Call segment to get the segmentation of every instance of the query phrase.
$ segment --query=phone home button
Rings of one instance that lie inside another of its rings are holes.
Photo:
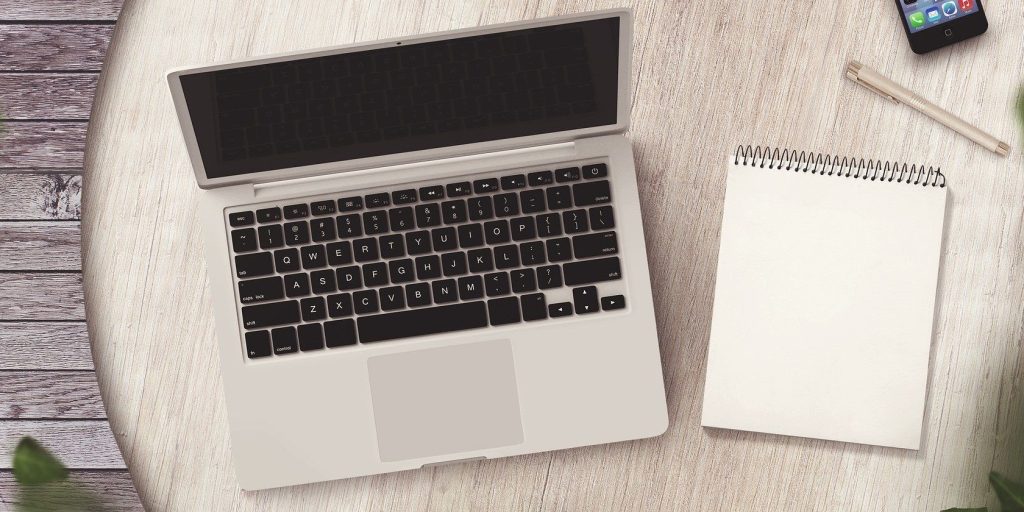
[[[946,37],[951,37],[953,36],[953,32],[952,29],[948,28],[946,29],[945,29],[944,33]]]

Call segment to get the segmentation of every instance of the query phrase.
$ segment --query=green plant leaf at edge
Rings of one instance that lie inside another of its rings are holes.
[[[994,471],[989,474],[989,480],[999,499],[1002,507],[1002,512],[1024,512],[1024,485],[1010,480],[997,472]]]
[[[14,475],[17,482],[23,485],[33,485],[61,481],[67,478],[68,472],[65,466],[44,448],[33,438],[27,436],[22,438],[15,449],[12,466]]]

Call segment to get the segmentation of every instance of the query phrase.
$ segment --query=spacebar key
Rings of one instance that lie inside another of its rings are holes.
[[[463,330],[488,326],[485,301],[478,301],[438,307],[417,309],[362,317],[358,317],[358,329],[359,341],[365,343]]]

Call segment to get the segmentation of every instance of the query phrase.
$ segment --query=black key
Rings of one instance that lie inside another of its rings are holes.
[[[600,207],[594,207],[589,209],[589,216],[591,229],[595,230],[612,229],[615,225],[613,214],[612,206],[602,206]]]
[[[401,257],[405,255],[404,236],[395,234],[397,235],[387,235],[379,238],[379,244],[380,256],[385,259]]]
[[[377,242],[376,238],[364,238],[355,240],[352,242],[353,246],[353,252],[355,261],[360,262],[365,262],[379,259],[379,254]]]
[[[236,276],[240,278],[248,278],[268,275],[274,273],[274,262],[271,253],[267,252],[256,253],[236,256],[235,260]]]
[[[514,193],[503,193],[494,196],[494,207],[495,215],[499,217],[506,217],[520,214],[519,213],[518,195]]]
[[[415,227],[413,219],[413,211],[412,207],[403,207],[389,210],[388,214],[390,222],[390,226],[393,231],[403,231],[412,229]]]
[[[274,353],[278,355],[298,352],[298,348],[296,331],[294,326],[271,329]]]
[[[563,212],[564,228],[566,234],[580,233],[588,230],[587,215],[586,210],[572,210]]]
[[[458,279],[459,297],[463,300],[475,300],[483,297],[485,289],[482,276],[477,275],[473,275],[460,278]]]
[[[321,242],[333,240],[336,238],[335,226],[335,220],[332,218],[322,218],[310,221],[311,239],[315,242]]]
[[[426,283],[414,283],[405,286],[406,302],[410,308],[427,306],[431,304],[430,291],[430,284]]]
[[[363,202],[362,197],[356,196],[349,197],[338,199],[338,210],[342,212],[360,210],[363,206]]]
[[[240,302],[244,304],[274,300],[283,299],[284,292],[282,277],[275,276],[265,278],[240,281],[238,284]]]
[[[489,272],[489,271],[493,270],[493,261],[491,249],[487,248],[482,248],[469,251],[468,253],[469,267],[470,272],[475,273]]]
[[[494,247],[493,251],[494,255],[494,264],[497,269],[504,269],[513,268],[519,266],[519,252],[518,247],[514,244],[513,244]]]
[[[326,252],[323,245],[312,245],[312,246],[301,247],[301,256],[303,268],[307,269],[324,268],[327,264]]]
[[[605,180],[591,182],[572,185],[572,192],[575,205],[578,207],[588,206],[607,203],[611,201],[609,181]]]
[[[231,227],[248,226],[254,224],[254,215],[252,211],[243,211],[241,212],[234,212],[229,214],[229,223]]]
[[[311,297],[300,300],[300,308],[302,311],[302,317],[303,321],[308,322],[322,320],[326,318],[326,309],[325,302],[323,297]]]
[[[309,215],[308,208],[308,204],[296,204],[292,205],[284,206],[284,215],[285,219],[293,219],[304,218]]]
[[[467,262],[465,253],[459,252],[453,252],[449,253],[441,254],[441,263],[443,272],[446,277],[457,276],[467,273]]]
[[[616,232],[612,231],[606,232],[583,235],[577,235],[572,238],[573,252],[575,258],[587,258],[597,256],[616,254],[618,252]]]
[[[457,301],[459,288],[455,280],[448,279],[431,282],[431,285],[435,303],[440,304]],[[461,297],[465,300],[465,296]]]
[[[465,222],[467,218],[467,213],[466,204],[464,200],[459,199],[442,203],[442,215],[445,224],[452,224]]]
[[[373,290],[363,290],[354,293],[354,309],[356,313],[360,315],[374,313],[379,312],[377,291]]]
[[[439,226],[441,223],[441,209],[439,203],[430,203],[418,205],[415,208],[416,225],[420,228],[425,228]]]
[[[522,174],[516,174],[518,175],[505,176],[501,178],[501,186],[503,190],[508,190],[524,188],[526,186],[527,182],[526,176]]]
[[[571,167],[567,168],[557,169],[555,172],[555,180],[560,183],[565,182],[576,181],[580,179],[580,169],[577,167]]]
[[[471,184],[468,182],[461,182],[457,183],[448,184],[446,188],[447,195],[452,198],[457,197],[468,195],[472,193]]]
[[[352,305],[352,296],[348,293],[343,293],[326,296],[328,313],[331,318],[337,318],[351,316],[353,312]]]
[[[531,268],[512,270],[510,273],[511,288],[514,293],[522,293],[534,291],[537,289],[535,271]]]
[[[242,307],[243,325],[246,329],[256,329],[285,324],[298,323],[300,320],[299,301],[293,300],[247,306]]]
[[[594,285],[573,289],[573,297],[574,309],[576,314],[585,314],[597,312],[599,308],[597,289]]]
[[[261,226],[258,229],[258,236],[261,249],[269,249],[281,247],[284,245],[284,234],[282,226],[277,224]]]
[[[388,218],[386,210],[376,210],[378,211],[365,212],[363,215],[363,225],[365,234],[370,235],[379,234],[388,231]]]
[[[612,280],[616,280],[622,278],[619,256],[606,258],[587,260],[563,264],[564,281],[567,286],[574,286]]]
[[[572,206],[571,197],[571,189],[567,186],[557,186],[546,189],[548,208],[552,210],[566,208]]]
[[[551,265],[537,268],[537,275],[539,287],[541,289],[547,289],[562,287],[562,277],[560,265]]]
[[[489,297],[505,295],[509,294],[511,290],[508,272],[495,272],[484,276],[485,289]]]
[[[607,177],[608,173],[607,164],[601,163],[597,164],[586,165],[582,167],[582,174],[584,179],[591,179]]]
[[[325,342],[328,348],[332,348],[341,346],[354,345],[356,341],[355,321],[351,319],[327,321],[323,325]]]
[[[276,251],[274,253],[275,266],[278,273],[284,273],[293,272],[299,270],[301,265],[298,249],[285,249]]]
[[[362,224],[360,214],[351,214],[336,217],[338,234],[340,238],[350,238],[360,236],[362,236]]]
[[[419,193],[421,200],[425,201],[432,200],[436,200],[444,198],[444,187],[439,185],[435,186],[423,187],[419,189]]]
[[[335,271],[331,270],[323,270],[319,271],[313,272],[310,275],[312,293],[320,295],[333,292],[336,290],[335,276]]]
[[[394,287],[387,287],[379,289],[379,300],[381,311],[392,311],[398,309],[405,308],[403,287],[396,286]]]
[[[365,203],[367,208],[378,208],[390,205],[389,195],[386,193],[379,193],[375,194],[365,195]]]
[[[528,176],[529,185],[533,186],[540,186],[552,184],[554,181],[553,172],[548,170],[549,171],[542,171],[530,173]]]
[[[415,231],[417,232],[406,233],[405,236],[407,250],[409,255],[417,255],[429,253],[431,251],[430,236],[429,232],[425,231]]]
[[[441,266],[440,257],[436,255],[429,255],[416,258],[415,262],[417,279],[426,280],[438,278],[441,274]]]
[[[414,265],[412,259],[401,259],[399,260],[393,260],[389,262],[389,273],[391,277],[391,282],[396,284],[409,282],[414,280]]]
[[[321,201],[317,202],[314,202],[309,205],[313,216],[318,216],[334,214],[336,210],[335,203],[334,201]]]
[[[468,212],[470,220],[476,221],[489,219],[493,217],[493,206],[491,196],[481,196],[468,199]]]
[[[351,244],[347,241],[341,241],[327,244],[326,248],[328,263],[332,266],[338,266],[348,264],[353,262]]]
[[[307,221],[298,221],[284,224],[285,237],[287,245],[300,245],[309,243],[309,234]]]
[[[234,252],[249,252],[257,249],[256,229],[250,228],[232,230],[231,232],[232,244]]]
[[[520,298],[523,320],[528,321],[533,321],[546,319],[548,315],[545,296],[542,292],[533,294],[522,295]]]
[[[487,243],[493,245],[503,243],[510,241],[509,225],[507,220],[497,220],[484,223],[484,230]]]
[[[284,276],[284,283],[286,296],[290,298],[304,296],[310,294],[310,288],[308,275],[303,273],[291,274]]]
[[[510,220],[510,225],[511,237],[513,241],[517,241],[528,240],[536,237],[536,231],[533,217],[518,217]]]
[[[487,326],[486,305],[481,301],[402,311],[358,318],[358,328],[361,342],[366,343],[417,336],[459,331]]]
[[[464,249],[468,248],[481,247],[484,243],[484,235],[482,227],[480,224],[466,224],[458,227],[459,246]]]
[[[272,353],[270,335],[269,331],[254,331],[245,333],[246,350],[249,358],[257,358],[270,356]]]
[[[540,237],[545,237],[558,236],[562,234],[561,216],[556,213],[537,215],[536,220],[538,233]]]
[[[624,296],[620,295],[614,295],[601,298],[601,304],[602,310],[607,311],[616,310],[621,309],[625,307],[625,301]]]
[[[550,317],[554,318],[572,315],[572,304],[568,302],[561,302],[563,303],[552,304],[548,306],[548,312]]]
[[[567,238],[555,238],[546,241],[546,245],[548,260],[552,262],[568,261],[571,257],[570,240]]]
[[[282,217],[281,209],[277,207],[262,209],[256,211],[256,215],[259,222],[262,223],[280,221]]]
[[[483,194],[497,191],[499,186],[499,182],[497,178],[491,178],[487,179],[475,180],[473,183],[474,192],[478,194]]]
[[[339,268],[336,271],[337,288],[342,291],[358,289],[362,287],[361,272],[360,267],[356,266],[349,266],[345,267]]]
[[[393,192],[392,197],[393,204],[397,205],[413,203],[417,201],[417,195],[415,189],[406,189]]]
[[[323,332],[320,323],[306,324],[298,326],[298,341],[300,350],[305,351],[319,350],[324,348]]]
[[[381,261],[377,263],[370,263],[362,266],[363,281],[366,287],[371,287],[382,286],[388,284],[387,265]]]
[[[490,321],[490,325],[495,326],[517,323],[521,321],[519,307],[519,300],[515,297],[509,297],[505,298],[488,300],[488,314]]]
[[[523,214],[531,214],[544,211],[546,207],[544,190],[538,189],[532,189],[520,192],[520,199],[522,211]]]
[[[521,264],[525,266],[539,265],[545,263],[545,254],[544,243],[540,241],[523,243],[519,247]]]
[[[448,227],[446,228],[436,228],[431,231],[432,242],[434,251],[446,251],[453,250],[457,248],[456,232],[455,228]]]

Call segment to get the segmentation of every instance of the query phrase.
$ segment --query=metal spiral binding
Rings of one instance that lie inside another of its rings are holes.
[[[737,147],[734,163],[753,167],[782,170],[840,177],[945,188],[946,180],[940,169],[895,162],[887,162],[829,155],[811,152],[748,145]]]

